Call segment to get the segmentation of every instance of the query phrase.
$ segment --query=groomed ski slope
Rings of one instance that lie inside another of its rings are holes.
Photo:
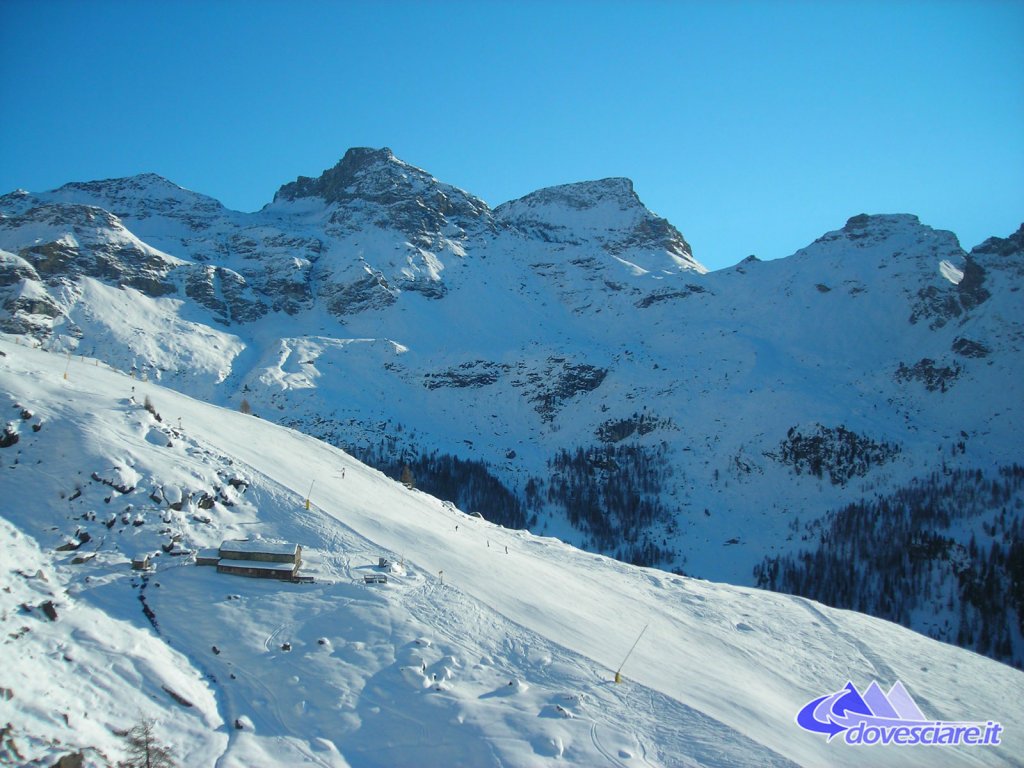
[[[624,564],[520,531],[504,530],[387,478],[329,445],[254,417],[215,407],[86,360],[47,353],[2,340],[0,378],[7,419],[18,423],[17,403],[43,425],[37,433],[19,423],[20,441],[3,451],[4,585],[27,589],[12,562],[34,558],[58,589],[59,609],[69,617],[53,622],[19,616],[5,603],[2,686],[14,689],[11,699],[0,698],[0,721],[16,723],[38,756],[59,754],[45,739],[99,747],[116,763],[118,744],[109,727],[129,727],[140,712],[154,712],[165,739],[180,746],[190,765],[465,766],[604,765],[723,766],[746,765],[1016,765],[1024,751],[1024,673],[888,623],[793,597],[701,581]],[[874,679],[885,689],[901,680],[927,716],[949,721],[999,721],[1005,727],[1001,746],[965,748],[853,748],[798,729],[793,718],[805,703],[853,682],[861,691]],[[144,586],[127,565],[132,554],[159,549],[158,529],[169,519],[188,549],[246,536],[301,543],[312,584],[284,584],[231,577],[164,554]],[[69,618],[87,613],[142,639],[120,642],[121,664],[135,665],[127,691],[110,683],[110,651],[83,645]],[[246,480],[244,491],[202,513],[189,502],[179,515],[147,498],[157,485],[172,499],[179,489],[206,487],[231,473]],[[53,551],[92,509],[102,530],[77,553]],[[84,717],[63,719],[56,713],[81,705],[84,678],[92,721],[106,721],[108,730],[83,728]],[[362,584],[382,556],[403,565],[383,586]],[[76,658],[76,693],[59,685],[67,665],[54,660],[57,647]],[[101,526],[130,502],[145,524]],[[159,690],[188,687],[193,708],[182,708]],[[115,468],[128,494],[88,480],[91,472],[110,479]],[[615,671],[645,625],[647,629],[615,684]],[[96,551],[89,563],[70,565],[71,555]],[[157,620],[152,626],[140,607],[140,590]],[[162,418],[158,423],[141,405],[147,396]],[[8,639],[20,623],[32,629],[19,640]],[[49,707],[31,700],[45,691]]]

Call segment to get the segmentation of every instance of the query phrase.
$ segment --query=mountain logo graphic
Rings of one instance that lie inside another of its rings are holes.
[[[808,732],[826,735],[829,742],[840,733],[846,744],[859,746],[998,746],[1003,728],[998,722],[952,722],[927,718],[902,683],[898,680],[886,694],[876,681],[872,681],[863,694],[850,682],[841,690],[812,700],[801,708],[795,719],[797,725]]]

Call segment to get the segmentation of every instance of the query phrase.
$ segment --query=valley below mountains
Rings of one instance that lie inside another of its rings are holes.
[[[389,149],[352,149],[322,176],[287,182],[259,212],[240,213],[155,175],[74,183],[46,192],[15,191],[0,198],[0,329],[7,339],[108,366],[201,400],[296,429],[472,514],[625,561],[716,581],[792,592],[884,618],[1018,667],[1024,664],[1024,390],[1024,228],[964,250],[953,233],[933,228],[909,214],[857,215],[785,259],[749,259],[709,273],[674,225],[647,209],[626,178],[554,186],[495,207],[400,160]]]

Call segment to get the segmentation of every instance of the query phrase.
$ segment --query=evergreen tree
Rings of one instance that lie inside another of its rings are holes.
[[[837,607],[848,608],[918,628],[937,639],[950,641],[1018,667],[1024,666],[1024,648],[1012,628],[1013,616],[1024,630],[1024,543],[1021,539],[1021,510],[1024,506],[1024,468],[1014,465],[998,468],[999,482],[979,470],[949,470],[915,482],[886,496],[855,502],[831,514],[806,532],[816,534],[817,542],[809,549],[775,557],[767,557],[753,570],[756,582],[760,587],[803,595]],[[940,624],[926,621],[929,614],[950,616]]]
[[[144,719],[125,734],[127,749],[128,759],[119,764],[119,768],[177,768],[171,750],[157,742],[154,731],[154,721],[150,719]]]

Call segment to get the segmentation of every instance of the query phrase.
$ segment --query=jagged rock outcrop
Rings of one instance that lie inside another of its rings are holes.
[[[393,228],[409,236],[414,244],[427,247],[437,244],[438,238],[461,239],[468,232],[491,226],[491,212],[483,201],[453,186],[442,183],[424,171],[399,160],[390,149],[351,148],[333,168],[327,170],[318,178],[302,177],[280,188],[274,198],[275,203],[296,201],[305,198],[318,198],[331,206],[329,221],[342,230],[364,227],[368,223],[383,228]]]
[[[1024,223],[1018,230],[1007,238],[991,237],[972,249],[971,254],[975,256],[986,255],[993,255],[1007,260],[1019,257],[1024,251]]]
[[[194,300],[211,311],[216,319],[226,325],[236,322],[244,323],[254,321],[265,315],[270,309],[264,302],[254,297],[243,276],[232,270],[221,267],[197,264],[190,267],[186,272],[184,286],[185,295]]]
[[[159,296],[174,291],[166,276],[179,261],[149,247],[127,230],[116,216],[98,207],[72,204],[43,204],[14,215],[0,218],[0,228],[7,250],[16,250],[17,255],[30,264],[43,281],[75,279],[84,276],[137,289],[151,296]]]

